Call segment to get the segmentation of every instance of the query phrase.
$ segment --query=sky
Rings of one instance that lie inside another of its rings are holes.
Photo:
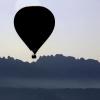
[[[37,53],[37,57],[39,57],[45,55],[49,55],[62,54],[66,56],[73,56],[77,58],[79,58],[83,57],[87,59],[90,58],[95,59],[100,61],[100,44],[99,46],[100,40],[100,0],[0,0],[0,57],[5,57],[9,56],[13,57],[17,59],[20,59],[24,61],[33,61],[31,57],[32,53],[33,54],[27,47],[17,34],[14,28],[13,21],[15,15],[18,10],[22,8],[20,7],[27,6],[37,5],[46,7],[52,11],[55,17],[56,21],[55,29],[50,37],[39,50]]]

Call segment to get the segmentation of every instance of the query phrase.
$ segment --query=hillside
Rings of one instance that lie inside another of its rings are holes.
[[[36,86],[45,87],[53,87],[51,86],[55,87],[55,86],[59,87],[60,85],[64,87],[68,86],[73,87],[86,87],[100,87],[99,83],[100,81],[100,64],[98,61],[91,59],[85,60],[84,58],[78,59],[73,58],[75,57],[66,57],[62,55],[58,55],[54,56],[45,56],[41,57],[36,61],[38,62],[27,63],[29,62],[23,62],[17,59],[11,58],[13,57],[8,57],[7,59],[3,58],[0,58],[0,84],[1,86],[6,84],[7,86],[10,85],[14,84],[14,86],[20,85],[25,86],[23,85],[28,86],[25,84],[30,84],[30,86],[37,85],[37,82],[41,84],[41,85]],[[54,84],[58,83],[58,86]],[[18,83],[18,84],[15,83],[19,82]],[[46,84],[46,85],[43,84],[47,83]]]

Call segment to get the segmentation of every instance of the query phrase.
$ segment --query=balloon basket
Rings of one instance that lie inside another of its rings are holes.
[[[36,55],[32,55],[32,59],[36,59]]]

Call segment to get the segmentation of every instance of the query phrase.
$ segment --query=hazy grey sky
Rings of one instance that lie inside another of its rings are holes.
[[[100,44],[99,46],[100,40],[100,0],[37,0],[1,0],[0,3],[0,57],[7,56],[5,57],[10,56],[23,60],[27,61],[25,60],[31,61],[31,57],[32,53],[23,42],[19,37],[15,31],[13,25],[13,19],[17,9],[21,7],[20,5],[21,3],[23,7],[24,4],[31,3],[32,1],[34,6],[36,4],[47,7],[54,13],[56,20],[56,26],[54,31],[51,36],[47,41],[41,48],[38,53],[37,52],[38,57],[44,55],[58,54],[63,54],[67,56],[83,57],[88,58],[92,58],[100,60]]]

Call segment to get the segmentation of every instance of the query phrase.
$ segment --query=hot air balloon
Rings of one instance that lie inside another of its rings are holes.
[[[24,42],[27,46],[34,54],[32,57],[32,58],[36,58],[36,54],[39,49],[49,37],[53,31],[55,24],[55,20],[54,16],[50,10],[44,7],[38,6],[28,6],[30,7],[25,7],[19,10],[16,14],[14,19],[14,23],[15,29],[18,34],[20,37]]]

